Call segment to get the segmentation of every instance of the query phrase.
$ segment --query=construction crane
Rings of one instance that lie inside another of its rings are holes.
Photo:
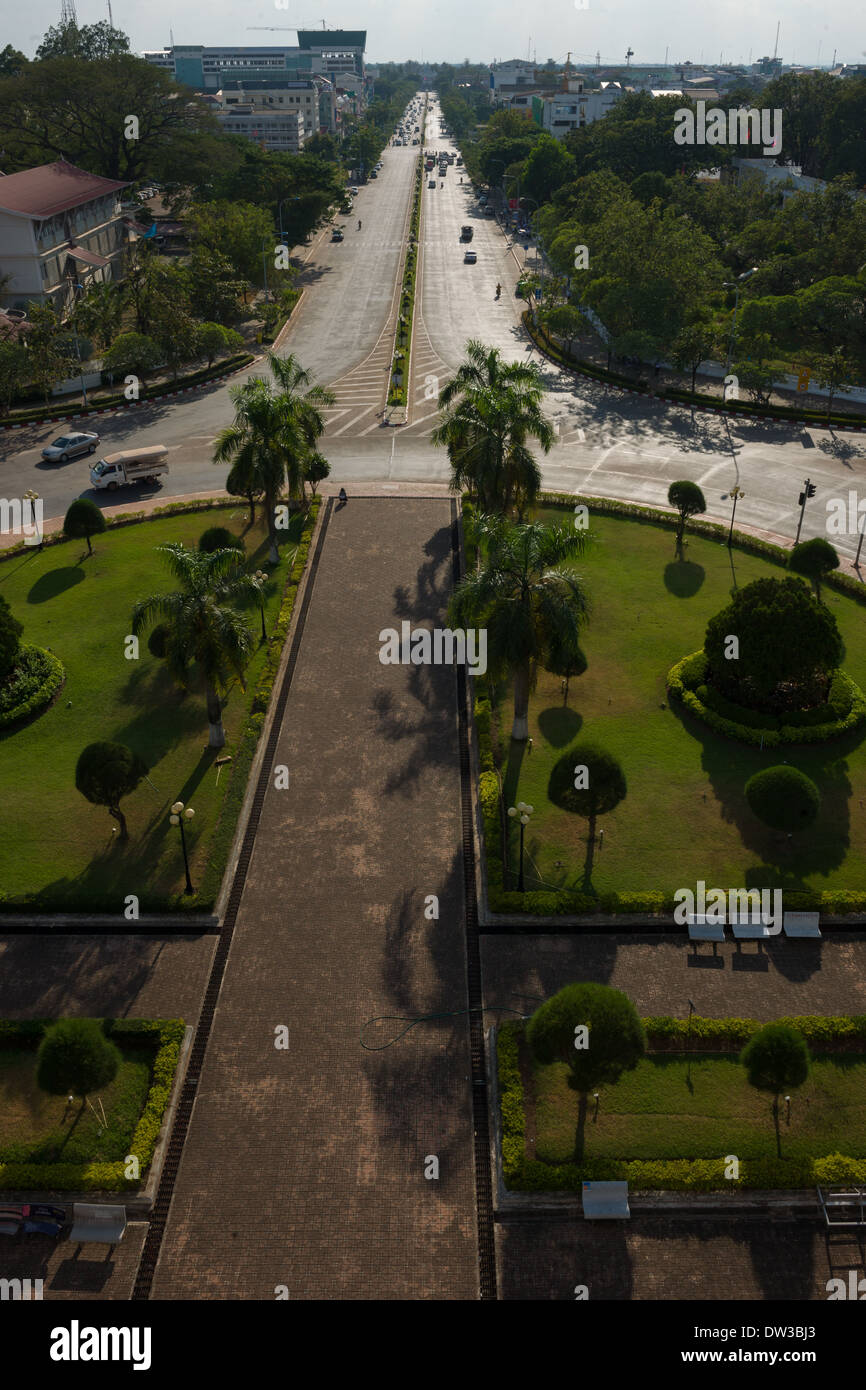
[[[634,50],[629,47],[626,54],[626,63],[628,67],[630,64],[630,59],[634,54]]]
[[[247,31],[291,32],[296,32],[296,28],[289,26],[246,26]]]
[[[780,31],[781,20],[779,20],[777,24],[777,30],[773,56],[773,60],[775,63],[777,56],[778,50],[778,46]]]

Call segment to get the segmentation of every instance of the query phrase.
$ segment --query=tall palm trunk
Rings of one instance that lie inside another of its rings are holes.
[[[267,494],[265,500],[265,504],[267,515],[268,535],[270,544],[269,563],[274,564],[279,564],[279,553],[277,539],[275,513],[277,499],[275,495]]]
[[[528,710],[530,687],[530,665],[528,661],[516,667],[514,683],[514,718],[511,737],[515,740],[523,741],[529,737],[528,724]]]
[[[209,735],[208,746],[212,748],[220,748],[224,746],[226,741],[222,718],[221,702],[218,693],[213,685],[207,680],[205,688],[207,711],[209,726]]]

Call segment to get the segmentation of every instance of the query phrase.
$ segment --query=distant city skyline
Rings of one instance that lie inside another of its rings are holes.
[[[234,0],[177,6],[169,0],[153,0],[144,8],[125,0],[111,0],[114,23],[128,35],[134,51],[167,47],[173,34],[175,44],[295,44],[295,27],[320,28],[324,17],[328,28],[367,29],[367,62],[418,60],[455,63],[530,58],[542,64],[550,57],[562,61],[569,49],[574,67],[591,67],[598,52],[605,67],[624,63],[630,48],[632,66],[655,66],[677,62],[746,64],[773,53],[777,24],[780,20],[779,55],[785,65],[830,66],[835,51],[837,64],[866,62],[866,39],[857,8],[850,0],[835,0],[807,9],[788,0],[758,12],[751,0],[738,0],[710,11],[679,0],[660,0],[651,8],[635,0],[551,0],[540,12],[514,0],[502,0],[469,8],[459,0],[442,0],[420,9],[398,6],[391,0],[357,0],[315,17],[293,0],[290,9],[262,0],[241,8]],[[35,0],[31,6],[5,13],[3,39],[32,56],[46,29],[60,20],[60,0]],[[80,24],[108,20],[108,0],[76,0]]]

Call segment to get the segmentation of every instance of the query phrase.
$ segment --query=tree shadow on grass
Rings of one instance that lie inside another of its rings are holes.
[[[791,891],[805,891],[809,887],[804,880],[812,874],[828,874],[845,863],[850,844],[850,803],[852,788],[848,773],[848,757],[862,742],[866,734],[862,728],[838,739],[818,744],[784,745],[764,750],[721,737],[686,712],[673,705],[672,710],[684,729],[702,745],[702,767],[707,775],[725,821],[736,826],[744,847],[760,859],[760,866],[750,871],[752,886],[746,877],[745,886],[777,887]],[[813,828],[789,835],[763,825],[749,808],[744,791],[746,783],[757,771],[785,762],[799,769],[815,782],[821,795],[821,809]]]
[[[669,592],[678,598],[689,598],[694,596],[703,585],[706,575],[705,569],[695,562],[681,558],[667,564],[664,571],[664,583]]]
[[[583,720],[579,713],[567,706],[552,706],[538,713],[539,729],[548,743],[557,748],[566,746],[574,739],[582,726]]]
[[[79,566],[58,566],[39,577],[28,592],[26,600],[28,604],[38,604],[48,601],[69,590],[86,578],[84,570]]]

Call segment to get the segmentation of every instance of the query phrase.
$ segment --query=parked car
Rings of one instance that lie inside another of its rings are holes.
[[[169,473],[168,450],[163,444],[118,452],[99,460],[90,471],[92,488],[114,490],[119,486],[143,482],[154,483],[159,475]]]
[[[373,179],[377,179],[378,176],[377,169],[372,169],[369,176],[371,180]]]
[[[464,264],[475,264],[477,261],[477,253],[471,250],[466,250],[464,257]]]
[[[42,450],[42,457],[48,461],[65,463],[70,459],[94,452],[99,442],[98,434],[85,432],[66,435],[58,438]]]

